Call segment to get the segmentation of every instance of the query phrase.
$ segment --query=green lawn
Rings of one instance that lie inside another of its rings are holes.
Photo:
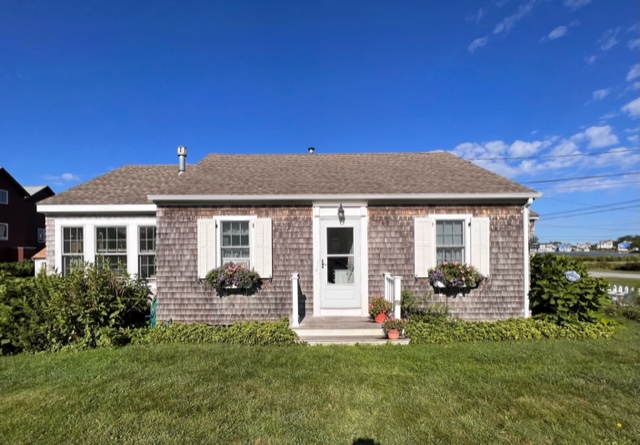
[[[0,357],[0,443],[5,444],[287,444],[516,444],[637,444],[640,439],[640,323],[626,322],[628,329],[621,329],[612,339],[584,341],[533,341],[432,346],[306,347],[281,348],[178,344],[129,347],[113,350]]]

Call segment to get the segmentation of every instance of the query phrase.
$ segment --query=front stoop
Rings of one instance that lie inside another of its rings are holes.
[[[380,325],[371,321],[370,319],[362,317],[310,317],[303,320],[299,327],[293,329],[302,341],[312,345],[348,345],[363,344],[382,345],[390,343],[395,344],[409,344],[409,339],[390,340],[384,336],[384,333]]]

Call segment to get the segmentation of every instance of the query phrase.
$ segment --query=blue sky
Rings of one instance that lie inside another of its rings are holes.
[[[125,164],[176,163],[175,146],[187,145],[189,162],[196,162],[209,153],[302,153],[314,145],[320,153],[448,150],[545,193],[532,207],[542,215],[536,230],[541,241],[595,241],[640,232],[640,175],[621,175],[640,171],[640,3],[636,0],[620,0],[352,1],[40,1],[0,2],[0,163],[23,185],[48,184],[58,192]],[[587,180],[539,181],[605,175]],[[569,212],[588,214],[568,218]]]

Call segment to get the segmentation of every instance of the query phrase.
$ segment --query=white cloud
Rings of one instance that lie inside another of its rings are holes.
[[[627,113],[631,117],[636,117],[634,118],[640,117],[640,98],[638,98],[628,103],[620,109],[624,112]]]
[[[637,65],[632,66],[629,71],[626,77],[626,81],[630,81],[638,77],[640,77],[640,64],[635,64]]]
[[[62,185],[66,183],[73,182],[79,182],[80,178],[78,175],[70,173],[64,173],[60,175],[45,175],[43,178],[55,185]]]
[[[616,117],[620,114],[617,113],[611,112],[600,117],[601,120],[605,121]]]
[[[553,30],[549,33],[548,38],[550,40],[554,40],[559,38],[563,36],[567,33],[569,27],[565,26],[559,26]]]
[[[598,89],[600,90],[593,91],[592,96],[593,94],[593,100],[601,100],[608,96],[610,92],[610,89]]]
[[[626,178],[618,179],[601,179],[595,178],[588,181],[582,180],[569,181],[543,189],[545,196],[551,196],[555,194],[564,193],[587,192],[602,190],[634,187],[634,183],[630,183]]]
[[[636,39],[627,41],[627,45],[629,49],[633,49],[639,47],[640,47],[640,38]]]
[[[588,128],[583,132],[575,134],[571,139],[575,142],[580,142],[584,140],[589,140],[588,148],[599,148],[609,146],[618,143],[618,139],[616,135],[612,133],[612,128],[608,125],[604,126],[593,126]]]
[[[589,4],[592,0],[563,0],[563,5],[573,11],[574,11]]]
[[[603,51],[607,51],[617,44],[618,42],[619,44],[618,35],[620,31],[620,27],[607,30],[603,33],[598,41],[600,45],[600,49]]]
[[[513,143],[512,143],[508,150],[508,154],[513,157],[524,157],[531,156],[535,154],[542,148],[549,145],[542,141],[528,142],[517,140]]]
[[[487,44],[488,40],[488,37],[481,37],[483,38],[478,38],[473,41],[469,46],[468,49],[470,53],[474,53],[476,49],[483,47]]]
[[[592,64],[596,61],[597,57],[598,56],[593,55],[585,58],[585,60],[588,64]]]
[[[519,21],[523,18],[530,14],[536,5],[539,0],[531,0],[526,3],[522,4],[516,13],[503,19],[503,20],[494,27],[493,33],[498,34],[502,32],[509,32],[515,25]]]

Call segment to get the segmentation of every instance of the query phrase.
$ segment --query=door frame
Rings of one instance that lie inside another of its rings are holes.
[[[367,203],[360,201],[326,201],[322,202],[313,202],[313,215],[313,316],[357,316],[368,317],[368,222]],[[359,223],[360,242],[360,307],[352,309],[321,309],[322,272],[321,263],[322,256],[321,245],[321,221],[334,221],[339,225],[338,210],[341,204],[344,210],[345,219]]]

